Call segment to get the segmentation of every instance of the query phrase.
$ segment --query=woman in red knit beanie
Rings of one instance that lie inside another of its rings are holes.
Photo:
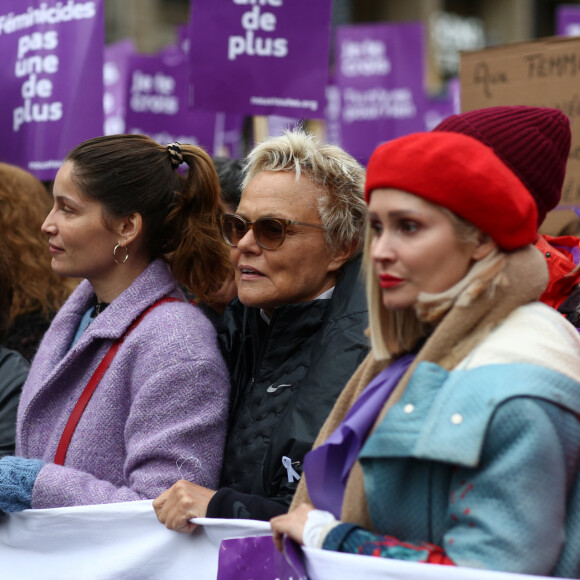
[[[455,132],[473,137],[493,149],[496,154],[516,175],[530,192],[536,204],[538,212],[538,228],[542,225],[548,212],[552,211],[560,202],[571,144],[571,131],[569,118],[558,109],[543,107],[519,106],[495,106],[466,112],[448,117],[435,127],[433,131]],[[580,239],[572,235],[553,236],[539,233],[534,245],[545,256],[549,272],[549,283],[539,300],[555,308],[580,330]]]
[[[432,132],[409,135],[378,146],[369,161],[366,185],[369,219],[365,250],[366,277],[372,351],[348,383],[304,462],[304,474],[289,513],[271,520],[275,543],[280,547],[284,533],[307,546],[397,559],[534,574],[576,577],[580,571],[580,527],[575,518],[580,498],[577,468],[580,461],[580,339],[575,329],[552,309],[537,301],[548,282],[546,262],[532,245],[537,237],[538,209],[531,193],[493,150],[472,137],[455,133]]]

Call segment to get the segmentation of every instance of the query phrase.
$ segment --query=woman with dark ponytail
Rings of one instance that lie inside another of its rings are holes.
[[[41,228],[47,238],[54,272],[66,277],[84,278],[56,316],[40,346],[23,391],[18,412],[16,456],[0,459],[0,509],[7,511],[116,502],[153,498],[181,477],[206,486],[217,485],[224,444],[229,382],[212,325],[183,295],[182,286],[201,300],[220,287],[230,268],[228,253],[218,231],[219,181],[211,159],[201,148],[175,143],[164,147],[143,135],[115,135],[87,140],[68,154],[55,179],[53,208]]]

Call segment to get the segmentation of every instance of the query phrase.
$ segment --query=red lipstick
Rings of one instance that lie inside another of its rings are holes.
[[[379,277],[380,283],[380,287],[386,289],[394,287],[399,285],[405,281],[400,278],[387,274],[380,274]]]

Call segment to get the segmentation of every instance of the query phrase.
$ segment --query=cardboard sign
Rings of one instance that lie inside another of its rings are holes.
[[[557,234],[564,225],[576,218],[572,208],[580,206],[580,38],[552,37],[532,42],[510,44],[462,54],[460,75],[462,108],[463,112],[487,107],[504,105],[521,105],[551,107],[559,109],[571,119],[572,145],[559,209],[568,211],[556,211],[549,214],[541,230],[544,233]]]

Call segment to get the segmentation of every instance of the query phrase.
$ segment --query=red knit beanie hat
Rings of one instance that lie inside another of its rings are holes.
[[[533,197],[511,170],[500,160],[493,150],[472,137],[456,133],[431,132],[412,134],[392,140],[376,148],[368,163],[365,190],[365,198],[368,203],[372,191],[379,188],[393,188],[413,194],[433,203],[447,208],[487,233],[502,249],[509,251],[534,242],[537,237],[537,208]]]
[[[557,206],[560,200],[571,143],[570,123],[568,117],[557,109],[541,107],[515,106],[500,106],[476,110],[448,117],[432,130],[466,134],[477,139],[493,149],[498,156],[521,180],[535,199],[538,211],[538,226],[544,221],[546,214]]]

